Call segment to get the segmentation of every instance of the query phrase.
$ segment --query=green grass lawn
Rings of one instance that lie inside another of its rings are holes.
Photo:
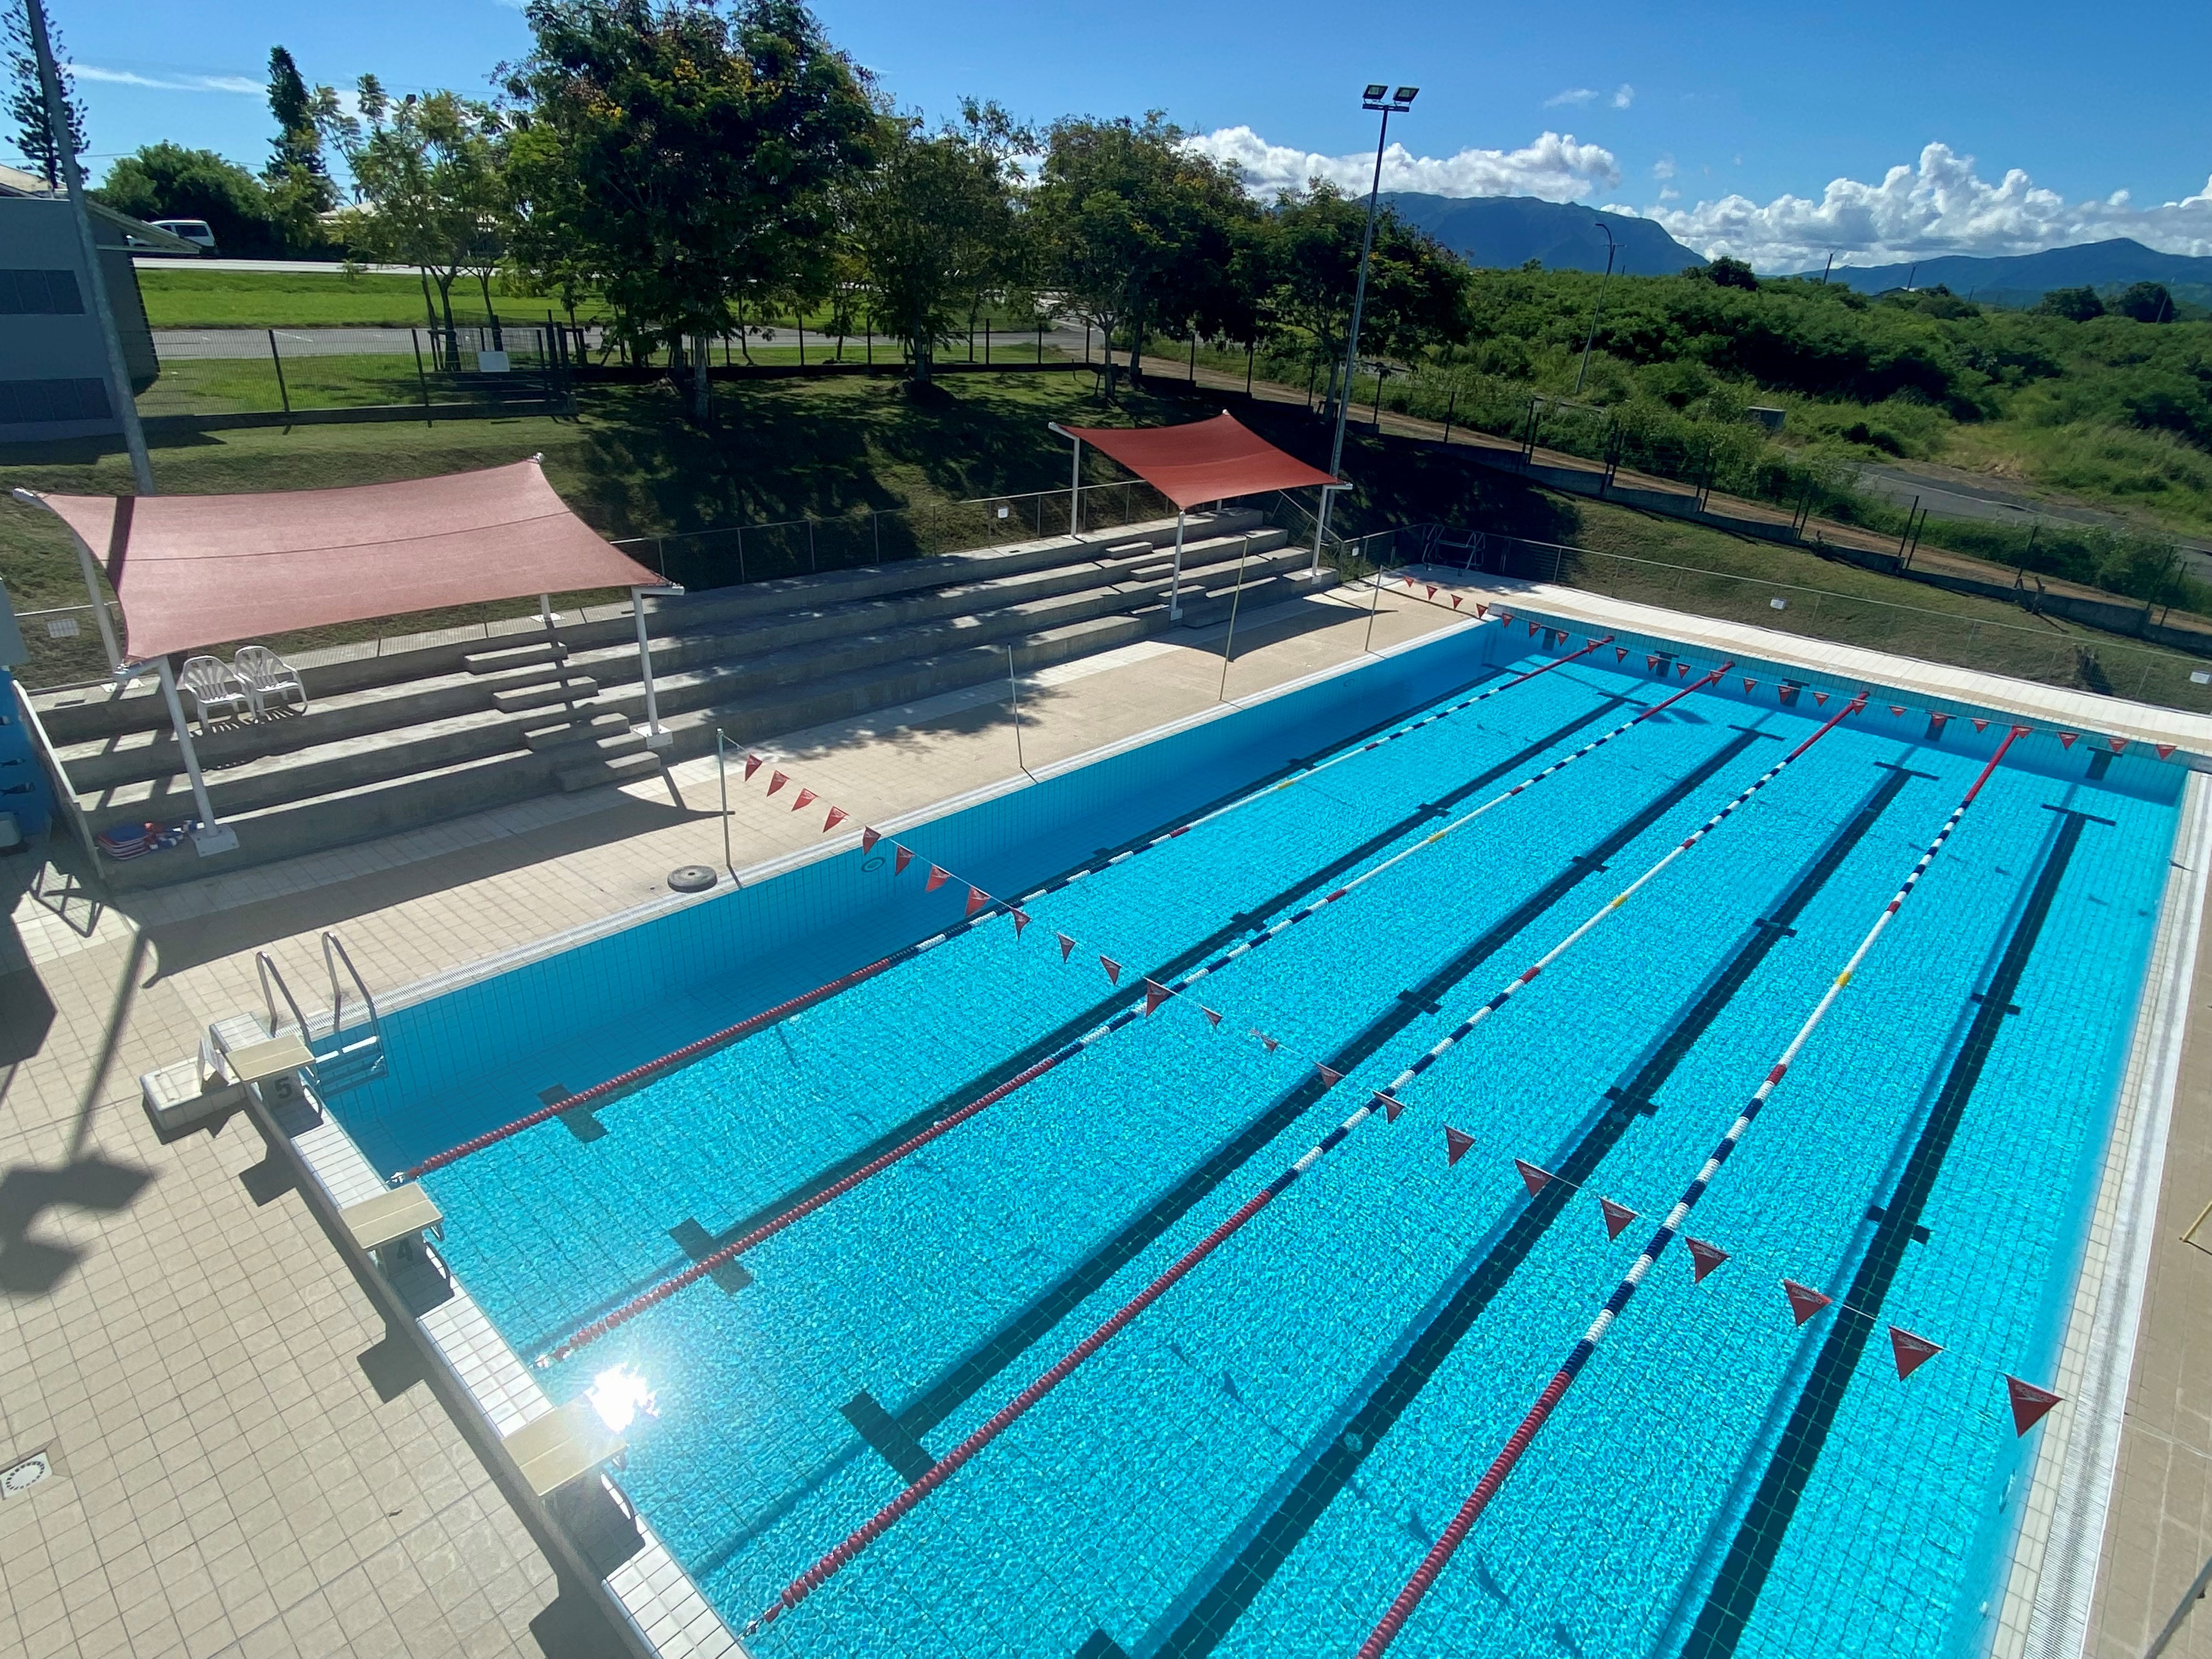
[[[965,501],[1060,487],[1068,451],[1047,422],[1151,423],[1200,418],[1218,410],[1221,394],[1182,395],[1171,380],[1103,407],[1088,375],[951,377],[921,397],[884,378],[718,385],[714,427],[691,427],[671,390],[659,386],[593,389],[579,419],[529,418],[250,429],[156,442],[155,477],[166,492],[222,493],[335,486],[438,474],[544,455],[550,478],[582,517],[610,537],[656,536],[815,518],[824,564],[989,541],[1022,528]],[[1621,596],[1818,634],[1948,662],[2203,709],[2212,698],[2185,681],[2191,659],[2146,653],[2088,630],[2030,622],[2021,610],[1607,503],[1553,495],[1440,449],[1352,433],[1346,458],[1356,489],[1338,522],[1351,532],[1442,519],[1589,550],[1564,577]],[[82,603],[74,549],[58,523],[41,510],[0,499],[0,570],[19,609]],[[124,494],[129,466],[119,451],[89,445],[0,453],[0,488]],[[736,578],[739,551],[733,538],[668,544],[669,574],[700,587]],[[1261,405],[1241,411],[1259,430],[1310,459],[1326,458],[1327,427],[1295,406]],[[763,558],[804,559],[804,539],[749,532],[746,574],[761,575]],[[517,611],[512,604],[399,619],[387,631],[417,631]],[[1835,596],[1771,614],[1764,584],[1787,584]],[[376,623],[275,642],[294,647],[374,635]]]
[[[374,326],[428,326],[422,283],[416,277],[366,273],[353,278],[335,271],[251,272],[203,270],[182,262],[172,266],[139,267],[137,276],[150,326],[158,329],[252,327]],[[558,301],[545,295],[504,293],[495,279],[492,302],[501,320],[520,324],[543,322],[548,313],[566,317]],[[486,321],[483,293],[474,279],[465,276],[453,285],[453,320],[462,326]],[[579,319],[589,320],[597,315],[596,307],[578,307]]]

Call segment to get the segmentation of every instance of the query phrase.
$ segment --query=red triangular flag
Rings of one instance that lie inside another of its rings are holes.
[[[930,867],[928,877],[925,884],[925,892],[933,891],[949,878],[950,872],[933,864]]]
[[[1932,712],[1930,715],[1931,726],[1939,732],[1950,717],[1948,714],[1940,712]]]
[[[864,827],[861,835],[861,843],[864,853],[871,851],[877,842],[881,839],[880,832],[877,831],[871,827]]]
[[[1624,660],[1627,653],[1627,647],[1615,647],[1617,662]]]
[[[1280,1046],[1277,1040],[1259,1031],[1255,1028],[1251,1034],[1261,1042],[1268,1053],[1273,1054]]]
[[[1817,690],[1814,692],[1814,696],[1816,705],[1825,705],[1829,694]]]
[[[786,775],[779,770],[772,773],[771,779],[767,793],[771,796],[776,793],[789,781]]]
[[[2079,734],[2072,732],[2062,731],[2058,734],[2063,749],[2070,749],[2071,744],[2078,738]]]
[[[2062,1400],[2061,1396],[2007,1374],[2005,1381],[2017,1435],[2022,1436]]]
[[[2118,737],[2112,737],[2107,739],[2111,749],[2115,755],[2124,752],[2130,739]]]
[[[1077,941],[1062,933],[1055,933],[1055,937],[1060,946],[1064,963],[1068,960]]]
[[[828,832],[849,816],[843,809],[833,805],[830,809],[823,823],[823,832]]]
[[[1607,1198],[1601,1197],[1600,1201],[1605,1225],[1610,1239],[1617,1239],[1624,1229],[1637,1218],[1638,1213]]]
[[[1498,620],[1505,624],[1509,624],[1515,619],[1510,613],[1501,611],[1498,613]]]
[[[894,874],[902,873],[914,857],[912,851],[907,848],[902,844],[895,843],[895,853]]]
[[[1538,1195],[1554,1177],[1548,1172],[1516,1157],[1512,1162],[1532,1197]]]
[[[1889,708],[1893,717],[1900,717],[1906,712],[1905,706],[1898,705],[1890,705]]]
[[[1832,1297],[1791,1279],[1785,1279],[1780,1281],[1789,1300],[1796,1325],[1801,1327],[1831,1304]]]
[[[1437,592],[1436,586],[1432,584],[1425,584],[1427,597],[1432,601]]]
[[[1647,668],[1650,671],[1656,672],[1659,665],[1660,659],[1656,654],[1647,654]]]
[[[1678,674],[1686,678],[1690,671],[1689,666],[1686,663],[1677,663],[1676,667]]]
[[[1026,912],[1017,908],[1011,910],[1018,939],[1031,920]]]
[[[1148,1018],[1172,993],[1147,977],[1145,981],[1146,996],[1145,1015]]]
[[[1447,1144],[1448,1167],[1456,1164],[1474,1145],[1474,1138],[1449,1126],[1445,1126],[1444,1133]]]
[[[764,762],[759,755],[748,753],[744,763],[744,779],[748,781]]]
[[[1218,1012],[1200,1004],[1200,1010],[1206,1017],[1211,1027],[1218,1028],[1223,1018],[1223,1015]]]
[[[971,918],[977,911],[990,902],[990,896],[971,884],[969,888],[966,900],[964,915]]]
[[[1528,635],[1533,637],[1538,633],[1540,624],[1533,621],[1528,623]]]
[[[1937,1346],[1893,1325],[1889,1328],[1898,1375],[1900,1380],[1907,1377],[1922,1364],[1942,1350]]]
[[[1334,1087],[1341,1079],[1344,1073],[1316,1060],[1315,1066],[1325,1089]]]
[[[1477,613],[1479,618],[1486,618],[1487,614],[1487,607],[1486,604],[1479,603],[1476,607]]]
[[[1742,679],[1745,689],[1747,693],[1754,690],[1757,683],[1753,678],[1747,677]]]
[[[802,787],[793,802],[791,810],[795,812],[813,802],[817,797],[812,790]]]
[[[1121,964],[1101,954],[1098,959],[1111,984],[1118,985],[1119,974],[1121,970]]]
[[[1686,1237],[1684,1240],[1693,1261],[1693,1283],[1701,1281],[1707,1274],[1729,1259],[1729,1254],[1705,1242]]]
[[[2169,744],[2154,744],[2154,749],[2160,760],[2167,759],[2174,750],[2175,745]]]
[[[1452,606],[1455,610],[1461,608],[1465,595],[1455,594],[1452,599]]]
[[[1381,1103],[1388,1121],[1395,1123],[1404,1109],[1404,1103],[1395,1097],[1378,1091],[1373,1094],[1373,1101]]]
[[[1973,718],[1972,722],[1978,733],[1984,732],[1990,722],[1986,718]]]

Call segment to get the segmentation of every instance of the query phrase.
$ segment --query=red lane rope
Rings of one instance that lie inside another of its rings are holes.
[[[1805,1046],[1946,843],[2013,744],[2029,729],[2015,725],[1995,752],[1799,1029],[1700,1170],[1536,1400],[1362,1645],[1356,1659],[1380,1659],[1422,1601],[1602,1341],[1626,1310],[1627,1304],[1789,1072]]]

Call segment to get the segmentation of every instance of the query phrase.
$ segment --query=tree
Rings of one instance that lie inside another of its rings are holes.
[[[817,301],[834,286],[837,189],[875,159],[884,125],[863,72],[831,46],[810,11],[789,0],[534,0],[528,11],[536,49],[506,82],[520,115],[511,153],[517,258],[532,270],[595,286],[635,335],[665,338],[676,367],[690,348],[694,416],[703,422],[710,414],[704,343],[730,328],[741,307]]]
[[[7,118],[15,124],[16,147],[52,191],[60,189],[62,149],[56,139],[30,31],[27,6],[23,0],[0,0],[8,6],[4,40],[8,74]],[[82,109],[67,73],[58,74],[70,155],[82,156],[88,147]],[[69,61],[59,31],[48,18],[48,40],[58,70]]]
[[[1272,216],[1266,252],[1260,262],[1267,286],[1270,313],[1304,335],[1327,366],[1332,400],[1344,360],[1365,227],[1366,203],[1318,179],[1304,191],[1286,192]],[[1379,356],[1406,359],[1426,347],[1463,341],[1468,333],[1466,304],[1468,275],[1465,264],[1425,234],[1406,225],[1386,206],[1377,214],[1361,330],[1361,346]]]
[[[1691,266],[1682,274],[1697,277],[1719,287],[1755,291],[1759,288],[1759,279],[1747,263],[1729,256],[1720,256],[1704,266]]]
[[[2118,296],[2110,308],[2118,315],[2144,323],[2166,323],[2174,320],[2174,308],[2170,292],[2160,283],[2146,281],[2135,283]]]
[[[929,383],[934,349],[950,341],[988,294],[1021,275],[1015,157],[1035,151],[1035,135],[1015,125],[998,105],[966,105],[963,125],[927,136],[918,116],[899,119],[875,169],[858,183],[851,194],[850,232],[870,314],[881,329],[905,341],[913,381]]]
[[[319,216],[336,205],[337,196],[324,163],[321,119],[336,110],[336,96],[326,88],[311,94],[289,52],[280,45],[271,48],[269,59],[268,102],[278,129],[263,177],[274,216],[284,230],[286,240],[298,252],[313,248],[324,240]]]
[[[1031,208],[1038,225],[1043,285],[1059,291],[1064,305],[1105,333],[1107,394],[1112,396],[1114,334],[1126,329],[1131,337],[1130,377],[1139,377],[1143,341],[1148,331],[1181,329],[1229,310],[1229,274],[1235,228],[1255,214],[1231,169],[1183,149],[1184,134],[1155,110],[1142,121],[1066,118],[1054,125]]]
[[[2076,322],[2086,322],[2105,315],[2106,307],[2093,287],[2082,287],[2053,289],[2046,293],[2037,308],[2044,313]]]
[[[450,289],[461,270],[490,267],[505,198],[502,170],[505,130],[497,112],[483,103],[443,90],[392,103],[374,76],[363,76],[356,94],[359,118],[335,117],[325,123],[346,157],[361,206],[348,220],[349,238],[363,251],[388,261],[415,265],[437,290],[449,362],[459,349]]]
[[[112,163],[94,197],[107,206],[138,219],[194,218],[207,222],[220,249],[229,253],[252,255],[277,252],[282,240],[264,187],[249,172],[214,152],[163,143],[145,146]]]

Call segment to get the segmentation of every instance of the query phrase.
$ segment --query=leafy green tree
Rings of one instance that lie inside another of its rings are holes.
[[[1326,366],[1332,400],[1344,360],[1365,227],[1366,204],[1326,181],[1316,179],[1305,191],[1287,192],[1272,216],[1263,248],[1253,264],[1265,284],[1267,313],[1304,337]],[[1406,225],[1386,207],[1378,212],[1361,326],[1361,349],[1373,355],[1404,360],[1430,347],[1456,343],[1468,338],[1468,271],[1462,263],[1427,235]]]
[[[415,266],[436,289],[449,360],[458,348],[450,289],[463,270],[487,269],[494,259],[506,198],[502,171],[506,132],[499,113],[489,106],[444,90],[392,102],[374,76],[363,76],[357,92],[358,118],[337,117],[325,123],[347,160],[360,205],[346,220],[349,241],[374,258]]]
[[[0,0],[6,7],[4,51],[7,70],[6,116],[15,125],[16,147],[52,191],[60,188],[62,149],[54,134],[30,32],[27,8],[21,0]],[[81,157],[88,149],[83,110],[66,72],[59,76],[70,153]],[[49,44],[58,67],[70,62],[60,35],[49,15],[47,29]]]
[[[2148,281],[2134,283],[2115,300],[2111,308],[2116,314],[2144,323],[2166,323],[2174,320],[2174,307],[2170,293],[2162,284]]]
[[[161,142],[113,161],[94,196],[106,205],[138,219],[196,218],[207,222],[222,252],[248,256],[276,253],[282,248],[283,240],[265,189],[252,173],[214,152]]]
[[[2105,315],[2106,307],[2093,287],[2082,286],[2052,290],[2045,293],[2037,309],[2045,313],[2075,322],[2086,322]]]
[[[934,349],[950,342],[989,294],[1022,275],[1016,157],[1036,150],[1035,135],[1015,125],[999,106],[969,103],[963,125],[927,134],[918,116],[899,119],[877,166],[851,192],[851,236],[870,314],[884,331],[895,334],[906,343],[912,380],[929,383]]]
[[[694,414],[702,422],[710,415],[704,341],[729,329],[741,308],[818,301],[834,287],[837,188],[875,159],[884,125],[862,72],[830,43],[811,13],[793,0],[535,0],[528,9],[536,49],[506,82],[520,115],[511,152],[516,257],[531,270],[586,283],[600,291],[634,331],[665,338],[678,364],[690,345]]]
[[[289,52],[280,45],[271,48],[269,59],[268,102],[278,129],[263,177],[274,217],[283,228],[286,241],[298,252],[317,248],[325,240],[319,216],[335,206],[338,198],[325,164],[318,112],[335,106],[335,97],[326,88],[311,94]]]
[[[1710,283],[1717,287],[1757,291],[1760,285],[1758,278],[1747,263],[1729,256],[1720,256],[1705,265],[1688,267],[1682,274]]]
[[[1124,331],[1131,339],[1130,376],[1140,377],[1143,339],[1149,331],[1179,331],[1233,309],[1229,276],[1235,230],[1255,212],[1231,169],[1183,149],[1184,133],[1155,110],[1142,121],[1066,118],[1054,125],[1030,209],[1036,221],[1042,284],[1060,294],[1063,306],[1105,333],[1107,395],[1113,392],[1113,337]]]

